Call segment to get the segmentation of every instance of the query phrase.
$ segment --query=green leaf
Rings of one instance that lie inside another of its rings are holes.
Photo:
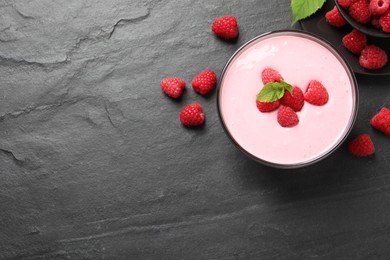
[[[270,82],[265,85],[264,86],[258,94],[257,96],[257,100],[263,102],[273,102],[283,97],[285,90],[289,91],[291,94],[292,90],[292,86],[289,84],[283,81],[279,82]]]
[[[286,90],[290,92],[291,95],[292,93],[293,86],[287,83],[288,82],[281,81],[281,83],[285,84],[283,86]]]
[[[298,21],[308,17],[315,13],[316,11],[322,7],[326,0],[291,0],[291,6],[293,19],[292,24],[296,23]]]

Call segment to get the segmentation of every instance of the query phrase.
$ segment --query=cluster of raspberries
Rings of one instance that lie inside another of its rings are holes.
[[[297,114],[303,108],[305,101],[313,105],[320,106],[324,105],[328,102],[329,96],[327,90],[319,80],[311,80],[306,89],[304,94],[299,86],[293,86],[291,93],[286,90],[281,98],[272,102],[267,102],[256,100],[256,106],[260,112],[271,112],[278,109],[277,118],[278,123],[283,127],[295,127],[299,122],[299,118]],[[262,81],[265,85],[270,82],[282,82],[283,78],[279,72],[272,68],[265,68],[261,74]]]
[[[380,29],[387,33],[390,33],[390,0],[337,0],[338,4],[342,7],[347,9],[350,16],[358,22],[364,24],[371,24],[376,28]],[[359,63],[363,68],[371,70],[379,69],[386,65],[388,58],[386,52],[378,46],[371,44],[367,44],[367,36],[363,33],[353,28],[352,31],[345,35],[342,40],[343,45],[353,54],[359,55]],[[357,136],[348,143],[348,150],[352,155],[359,156],[369,156],[375,153],[375,149],[374,144],[369,134],[365,133]],[[390,136],[390,108],[383,107],[371,118],[370,123],[373,128],[389,136]],[[336,6],[333,9],[326,13],[325,18],[331,25],[339,28],[344,26],[347,23],[340,13]]]
[[[313,80],[309,84],[307,89],[304,94],[299,87],[294,86],[290,94],[287,90],[282,98],[274,102],[266,102],[256,101],[257,108],[262,112],[269,112],[279,108],[278,117],[278,122],[284,127],[291,127],[299,123],[299,119],[296,113],[302,109],[305,101],[314,105],[323,105],[327,103],[328,99],[328,95],[327,91],[319,81]],[[370,21],[376,26],[380,26],[386,32],[390,32],[390,27],[389,0],[338,0],[339,5],[350,9],[350,14],[356,19],[366,23]],[[387,61],[387,56],[385,52],[377,46],[371,45],[367,45],[366,35],[356,30],[353,30],[343,38],[343,43],[348,50],[355,54],[360,54],[360,64],[367,69],[376,69],[384,66]],[[212,32],[219,37],[228,40],[237,39],[239,31],[236,18],[233,16],[223,16],[216,19],[212,24]],[[191,103],[183,108],[180,113],[180,120],[183,125],[189,127],[195,127],[203,124],[205,120],[205,116],[202,107],[199,103]],[[201,95],[207,95],[213,90],[217,80],[217,76],[212,70],[206,69],[194,77],[192,81],[192,87],[194,91]],[[375,153],[375,148],[370,136],[367,134],[361,134],[349,142],[348,147],[349,152],[356,156],[368,156]],[[163,92],[173,99],[180,99],[186,86],[186,82],[182,78],[176,77],[171,77],[162,79],[160,86]],[[390,136],[390,108],[383,107],[380,111],[371,118],[370,123],[372,127]],[[346,22],[335,6],[334,9],[330,11],[326,14],[327,21],[332,25],[338,27],[344,26]],[[264,84],[271,82],[279,82],[283,79],[279,73],[271,68],[268,68],[263,71],[261,76]],[[361,19],[366,16],[370,17]]]
[[[352,31],[343,37],[342,42],[345,47],[353,54],[359,55],[359,64],[364,68],[370,70],[374,70],[382,68],[387,64],[388,58],[387,53],[381,48],[373,44],[369,44],[367,41],[367,36],[363,33],[355,29],[352,30]],[[376,25],[381,25],[381,29],[390,31],[390,7],[389,9],[390,0],[338,0],[339,6],[348,7],[350,11],[350,15],[361,22],[366,21],[360,17],[369,15],[369,20],[365,22],[376,21]],[[329,24],[339,28],[347,24],[345,20],[342,16],[336,6],[334,8],[326,13],[325,17]],[[373,15],[373,12],[377,14],[379,9],[385,9],[386,9],[384,14],[379,18]],[[376,11],[369,11],[374,10]]]
[[[239,33],[237,21],[234,16],[223,16],[214,20],[211,29],[214,34],[221,38],[228,40],[232,40],[237,38]],[[217,81],[217,77],[214,71],[209,69],[205,69],[193,78],[191,84],[194,91],[201,95],[208,95],[214,88]],[[202,125],[205,120],[205,115],[202,106],[198,103],[191,103],[182,109],[179,117],[182,124],[187,127],[193,127]],[[160,83],[160,87],[165,94],[174,99],[179,99],[185,90],[186,84],[185,80],[179,77],[169,77],[163,79]]]
[[[356,21],[362,24],[367,24],[371,23],[374,27],[382,30],[387,33],[390,33],[390,0],[337,0],[338,4],[342,7],[347,9],[350,16]]]

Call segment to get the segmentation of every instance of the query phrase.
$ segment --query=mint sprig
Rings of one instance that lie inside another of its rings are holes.
[[[291,6],[293,19],[292,24],[294,24],[298,21],[308,17],[315,13],[318,10],[322,7],[326,0],[291,0]]]
[[[291,94],[293,86],[284,81],[280,81],[282,82],[269,82],[263,86],[263,87],[257,96],[257,100],[263,102],[273,102],[278,100],[284,96],[285,90],[289,91]]]

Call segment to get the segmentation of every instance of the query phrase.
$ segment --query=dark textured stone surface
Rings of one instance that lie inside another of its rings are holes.
[[[389,138],[370,128],[368,121],[380,106],[390,106],[388,78],[358,78],[361,98],[359,115],[351,136],[364,132],[371,134],[377,147],[376,155],[369,158],[354,158],[348,155],[344,146],[322,162],[303,169],[285,171],[273,169],[255,163],[238,151],[225,135],[217,116],[215,92],[206,97],[201,97],[188,88],[181,100],[175,103],[159,90],[159,81],[165,76],[181,76],[188,82],[200,71],[208,67],[220,73],[226,61],[239,46],[261,33],[290,27],[291,17],[288,0],[264,1],[204,1],[176,0],[104,1],[0,0],[0,9],[0,259],[177,259],[296,258],[380,258],[390,254],[390,207]],[[225,14],[237,15],[240,27],[240,36],[238,42],[230,43],[214,37],[209,27],[214,18]],[[194,100],[203,104],[207,119],[204,128],[192,130],[182,128],[177,117],[182,106]]]

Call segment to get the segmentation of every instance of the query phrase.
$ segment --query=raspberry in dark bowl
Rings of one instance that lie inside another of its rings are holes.
[[[390,10],[387,6],[390,2],[390,0],[373,0],[369,1],[365,0],[334,0],[335,4],[339,11],[349,25],[362,32],[367,35],[372,37],[383,38],[390,38]],[[383,12],[381,8],[386,12],[380,13]],[[380,12],[378,14],[374,12]]]

